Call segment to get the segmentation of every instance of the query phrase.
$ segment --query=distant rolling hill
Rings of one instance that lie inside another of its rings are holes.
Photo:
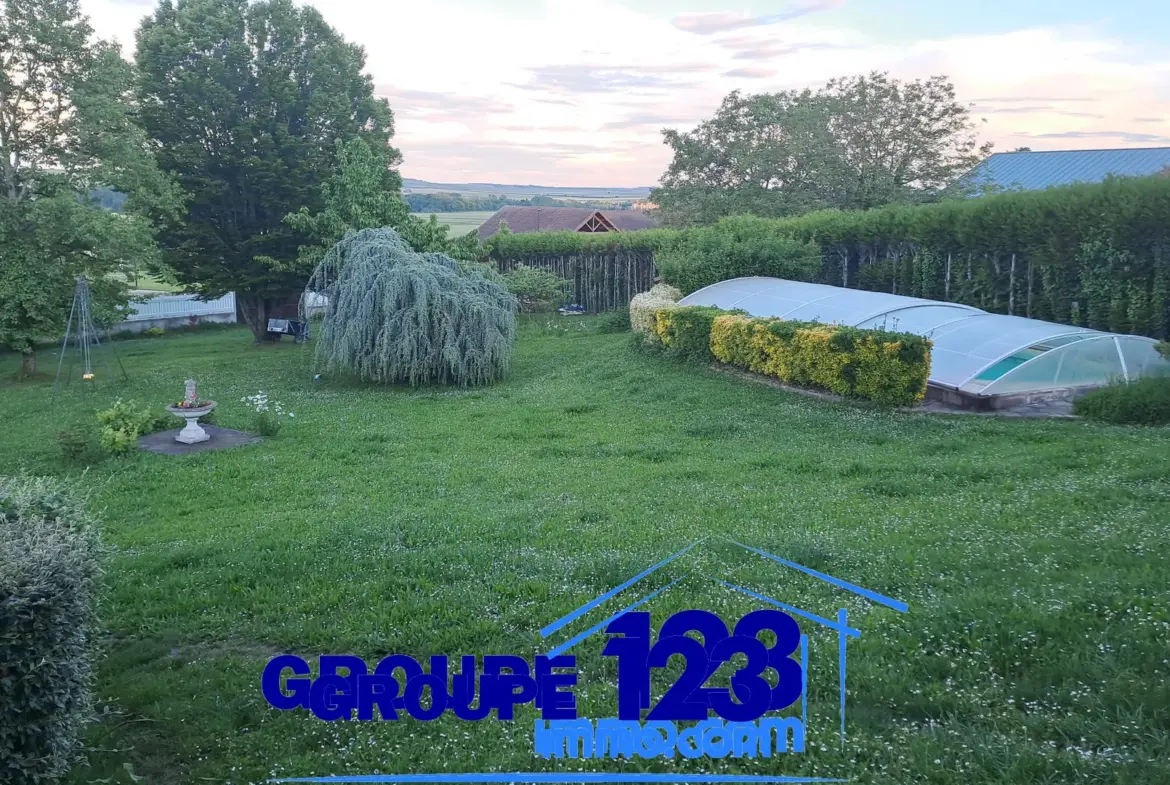
[[[529,198],[535,196],[546,196],[565,199],[596,199],[639,200],[646,199],[650,193],[650,187],[621,188],[518,185],[487,183],[436,183],[404,177],[403,184],[404,191],[422,193],[432,192],[453,193],[473,195],[497,195],[513,198]]]

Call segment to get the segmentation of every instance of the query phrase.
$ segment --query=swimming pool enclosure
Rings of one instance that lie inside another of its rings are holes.
[[[929,338],[933,343],[929,384],[969,395],[994,396],[1105,385],[1113,380],[1132,380],[1151,375],[1170,375],[1170,362],[1157,352],[1155,339],[1111,333],[1016,316],[995,314],[967,305],[766,277],[749,277],[723,281],[694,292],[680,302],[685,305],[706,305],[745,311],[752,316],[827,323],[913,333]]]

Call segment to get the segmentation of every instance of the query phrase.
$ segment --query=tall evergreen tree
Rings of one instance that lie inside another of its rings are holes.
[[[366,57],[361,47],[346,42],[311,5],[299,9],[289,0],[164,0],[139,29],[137,57],[145,129],[160,146],[160,165],[175,176],[191,196],[184,221],[160,235],[164,255],[181,282],[211,297],[235,290],[242,312],[258,341],[264,335],[270,309],[302,289],[313,265],[299,258],[297,249],[304,237],[283,218],[305,206],[314,214],[324,207],[322,186],[338,166],[338,142],[360,138],[384,154],[389,166],[399,163],[402,156],[388,144],[393,132],[393,116],[386,100],[374,97],[372,79],[363,72]]]

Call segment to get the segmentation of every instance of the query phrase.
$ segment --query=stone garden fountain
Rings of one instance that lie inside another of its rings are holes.
[[[209,414],[217,405],[215,401],[203,401],[198,399],[196,391],[196,382],[192,378],[185,381],[185,395],[183,400],[166,407],[168,412],[185,420],[186,424],[175,437],[176,441],[189,445],[209,440],[210,436],[198,423],[199,419]]]
[[[140,436],[138,441],[141,448],[154,453],[168,455],[182,455],[191,453],[221,450],[262,441],[260,436],[207,423],[205,429],[198,421],[210,414],[218,406],[215,401],[199,399],[196,390],[196,382],[189,378],[185,383],[185,393],[183,399],[166,407],[167,411],[185,422],[184,428],[151,433]]]

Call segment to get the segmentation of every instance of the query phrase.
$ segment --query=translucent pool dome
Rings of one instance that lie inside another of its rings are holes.
[[[993,314],[967,305],[766,277],[748,277],[724,281],[696,291],[680,301],[685,305],[703,305],[742,310],[754,316],[817,322],[914,333],[933,340],[929,383],[973,395],[990,396],[1103,385],[1115,379],[1134,380],[1147,375],[1170,375],[1170,362],[1156,351],[1154,339],[1105,332],[1015,316]]]

